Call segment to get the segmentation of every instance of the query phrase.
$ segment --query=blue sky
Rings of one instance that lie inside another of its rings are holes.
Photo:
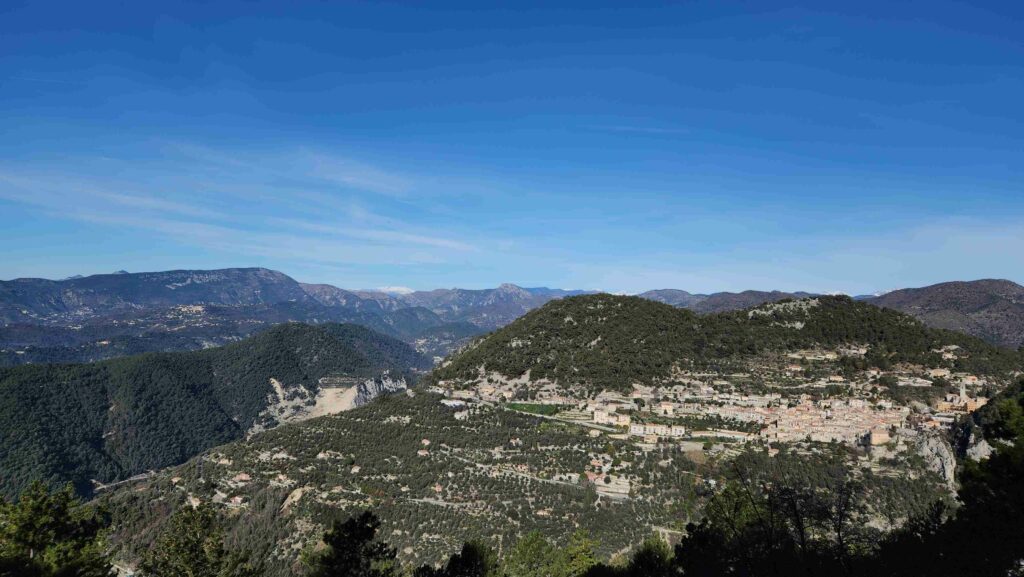
[[[1024,7],[1021,3],[886,2],[782,4],[766,2],[533,4],[339,3],[7,2],[0,11],[0,278],[262,265],[304,280],[354,288],[386,286],[478,288],[508,283],[630,292],[669,287],[697,291],[759,289],[864,292],[950,280],[995,277],[1024,281]]]

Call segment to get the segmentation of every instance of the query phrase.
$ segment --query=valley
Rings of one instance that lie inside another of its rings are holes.
[[[4,351],[9,367],[0,369],[0,420],[3,437],[3,491],[12,498],[38,478],[54,488],[67,481],[110,513],[109,551],[119,567],[134,568],[182,511],[209,506],[224,518],[224,542],[263,560],[263,574],[275,577],[298,573],[326,530],[339,518],[371,509],[402,565],[438,565],[467,541],[477,540],[504,557],[529,535],[538,534],[557,547],[585,528],[600,559],[625,554],[653,534],[674,543],[686,538],[725,490],[750,474],[810,477],[816,487],[856,485],[860,522],[879,534],[892,533],[936,507],[955,506],[963,464],[984,459],[995,451],[981,434],[965,435],[963,425],[1016,381],[1024,370],[1022,353],[849,297],[754,293],[723,295],[658,294],[634,297],[503,286],[493,291],[447,291],[393,295],[294,283],[256,268],[242,273],[254,286],[215,274],[175,277],[130,304],[105,284],[73,302],[41,299],[29,324],[23,319],[0,328],[0,335],[18,345]],[[142,277],[132,292],[145,294],[154,280]],[[178,298],[178,289],[201,292]]]
[[[1024,108],[1024,2],[378,2],[14,0],[0,10],[0,577],[1024,577]]]
[[[637,297],[586,295],[556,300],[472,344],[439,365],[415,387],[347,412],[282,427],[207,451],[191,461],[101,496],[115,514],[115,551],[129,565],[180,507],[210,502],[230,512],[229,540],[271,562],[271,576],[298,571],[300,558],[337,515],[372,509],[405,565],[437,564],[468,539],[480,539],[500,553],[534,530],[556,543],[580,528],[587,528],[605,557],[626,550],[653,532],[678,540],[740,467],[802,471],[823,486],[853,478],[863,491],[865,522],[878,531],[892,531],[940,503],[952,503],[957,485],[953,428],[1015,380],[1024,366],[1021,355],[957,333],[928,328],[911,317],[841,297],[817,297],[704,316]]]

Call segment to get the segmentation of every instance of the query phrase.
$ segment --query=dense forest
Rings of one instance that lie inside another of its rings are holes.
[[[869,345],[869,351],[863,363],[884,368],[903,361],[938,367],[943,359],[933,350],[944,345],[956,345],[966,352],[951,368],[983,374],[1004,373],[1024,368],[1024,354],[990,345],[979,339],[954,332],[929,328],[910,316],[855,301],[847,297],[822,297],[769,304],[747,311],[736,311],[699,316],[693,312],[639,298],[603,294],[571,297],[549,303],[504,328],[482,338],[431,374],[432,381],[476,381],[482,368],[514,379],[529,371],[531,379],[551,379],[564,384],[628,390],[632,383],[654,384],[670,378],[673,368],[692,370],[715,367],[732,359],[817,347],[832,347],[850,344]]]
[[[412,371],[429,367],[429,362],[405,343],[356,325],[316,325],[282,324],[244,341],[218,348],[186,353],[151,353],[89,364],[31,365],[0,369],[0,494],[13,495],[36,478],[53,487],[70,481],[78,492],[88,496],[94,488],[92,481],[112,482],[146,471],[183,462],[207,448],[241,438],[268,405],[273,377],[290,391],[316,392],[323,377],[373,378],[388,370],[396,377],[413,377]]]
[[[787,577],[793,575],[826,576],[957,576],[1002,577],[1019,575],[1024,557],[1024,410],[1024,383],[1019,383],[994,400],[993,407],[973,423],[985,432],[996,451],[986,460],[965,463],[956,503],[937,501],[931,509],[913,514],[900,528],[890,531],[879,530],[868,512],[872,497],[866,485],[844,468],[811,469],[820,477],[810,478],[798,461],[755,459],[736,463],[722,488],[711,499],[702,520],[690,523],[673,547],[656,534],[609,558],[597,554],[598,543],[585,526],[553,540],[538,532],[527,533],[500,550],[481,540],[469,539],[440,562],[417,565],[403,564],[379,518],[371,510],[336,518],[320,536],[319,545],[306,551],[294,574],[315,577],[629,577],[690,576]],[[31,485],[16,503],[0,502],[0,577],[107,577],[112,573],[104,538],[110,519],[101,508],[77,502],[69,488],[52,494],[41,483]],[[267,559],[225,539],[231,517],[209,504],[179,508],[138,561],[142,577],[257,577],[265,575]]]

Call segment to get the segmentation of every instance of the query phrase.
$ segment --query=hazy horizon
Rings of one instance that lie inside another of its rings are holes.
[[[839,290],[823,291],[800,289],[782,289],[767,287],[749,287],[733,290],[729,289],[698,291],[688,289],[684,287],[654,287],[632,292],[615,291],[597,287],[556,286],[548,284],[525,284],[512,281],[505,281],[491,286],[449,286],[413,287],[402,285],[385,285],[373,287],[362,287],[339,285],[314,279],[298,278],[283,270],[270,269],[284,274],[301,283],[308,284],[326,284],[350,291],[379,292],[393,294],[407,294],[411,292],[450,289],[479,290],[494,289],[503,284],[510,284],[526,289],[550,289],[555,290],[603,292],[626,295],[638,295],[646,292],[662,290],[680,290],[695,294],[736,293],[747,291],[771,292],[775,291],[784,292],[857,296],[878,295],[903,289],[918,288],[931,285],[905,285],[865,292],[852,292]],[[128,271],[121,269],[115,271],[97,272],[85,274],[78,273],[61,277],[26,277],[4,278],[0,281],[10,281],[28,278],[39,278],[56,281],[100,275],[133,274],[140,274],[166,272],[174,270],[217,270],[215,269],[190,269],[185,266],[173,269]],[[930,284],[939,284],[947,282],[966,282],[988,280],[1004,280],[1022,284],[1018,281],[1007,277],[970,279],[949,279]],[[228,268],[267,268],[265,267],[223,267]]]

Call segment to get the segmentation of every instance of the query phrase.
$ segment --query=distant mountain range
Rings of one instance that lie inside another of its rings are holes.
[[[594,291],[520,287],[509,283],[492,289],[440,289],[424,291],[349,290],[325,284],[305,284],[277,271],[258,268],[239,268],[216,270],[184,270],[144,273],[116,273],[54,280],[20,279],[0,282],[0,365],[34,362],[86,362],[143,352],[192,350],[233,342],[285,321],[313,323],[344,322],[360,324],[409,343],[428,356],[441,357],[465,344],[472,337],[501,327],[552,300]],[[858,300],[912,314],[931,326],[962,331],[1003,346],[1018,347],[1024,342],[1024,288],[1009,281],[973,281],[894,291],[883,295],[854,297]],[[640,297],[705,314],[744,309],[770,302],[811,296],[804,292],[754,291],[696,294],[674,288],[644,292]]]
[[[192,350],[230,343],[283,322],[348,322],[363,325],[413,345],[423,353],[436,357],[487,329],[465,322],[449,322],[428,309],[376,295],[370,299],[330,285],[301,284],[283,273],[258,268],[201,271],[184,270],[148,273],[117,273],[53,281],[42,279],[19,279],[0,282],[0,364],[22,364],[28,362],[85,362],[149,351],[173,351]]]
[[[286,302],[321,305],[363,312],[386,313],[408,308],[424,308],[436,314],[442,322],[469,322],[483,329],[492,330],[555,298],[583,294],[589,291],[537,288],[522,288],[512,284],[504,284],[494,289],[473,290],[456,288],[400,293],[377,291],[352,291],[325,284],[303,284],[280,272],[257,268],[238,268],[207,271],[189,270],[143,273],[118,273],[69,278],[57,281],[42,279],[18,279],[0,282],[0,324],[58,324],[147,309],[165,309],[182,305],[245,306],[270,305]]]
[[[448,289],[399,293],[376,291],[351,291],[330,285],[301,283],[280,272],[258,268],[212,270],[184,270],[144,273],[116,273],[54,280],[20,279],[0,282],[0,365],[46,362],[87,362],[142,352],[191,350],[230,343],[282,322],[346,322],[360,324],[402,340],[431,356],[443,356],[472,337],[499,327],[553,299],[585,292],[544,288],[522,288],[509,284],[486,290]]]
[[[931,326],[963,332],[1002,346],[1013,348],[1024,346],[1024,287],[1008,280],[987,279],[967,282],[948,282],[921,288],[913,288],[893,291],[864,300],[877,306],[892,308],[914,316]]]
[[[380,304],[396,302],[412,307],[425,307],[449,322],[468,322],[485,329],[490,330],[504,326],[529,311],[554,299],[588,293],[592,291],[552,289],[544,287],[534,288],[525,288],[506,283],[494,289],[469,290],[456,288],[425,291],[416,291],[406,294],[382,293],[366,291],[359,294],[366,298],[379,299]]]
[[[738,293],[724,292],[708,294],[693,294],[686,291],[674,289],[663,289],[645,292],[636,296],[705,314],[744,309],[770,302],[775,302],[787,299],[797,299],[812,296],[812,293],[800,292],[791,293],[776,291],[758,291],[750,290]]]
[[[1024,346],[1024,287],[1009,280],[984,279],[986,280],[947,282],[920,288],[899,289],[878,294],[854,296],[855,300],[886,308],[891,308],[915,317],[931,327],[953,330],[975,336],[997,345],[1014,349]],[[682,290],[665,289],[645,292],[638,296],[704,314],[743,309],[781,300],[803,298],[813,295],[805,292],[749,291],[734,293],[692,294]]]
[[[289,302],[314,301],[296,281],[281,273],[264,269],[225,269],[209,271],[186,270],[130,274],[120,273],[99,275],[55,281],[42,279],[17,279],[0,283],[0,323],[52,323],[79,320],[143,309],[153,309],[196,304],[239,306]]]

